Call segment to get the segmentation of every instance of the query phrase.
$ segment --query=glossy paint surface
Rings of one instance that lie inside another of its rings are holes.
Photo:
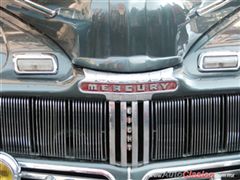
[[[52,9],[58,9],[58,15],[53,18],[47,18],[35,12],[22,8],[16,2],[3,0],[2,6],[15,14],[32,25],[40,31],[46,34],[56,41],[74,61],[76,65],[93,69],[117,72],[140,72],[154,70],[167,66],[160,67],[155,64],[162,64],[161,58],[170,58],[183,56],[197,39],[211,27],[224,17],[235,9],[237,5],[235,4],[215,13],[202,17],[195,18],[190,21],[187,21],[188,14],[194,9],[211,2],[210,1],[190,0],[172,0],[168,1],[162,0],[142,0],[138,1],[134,0],[89,0],[81,1],[33,0]],[[140,58],[132,58],[131,61],[127,58],[122,57],[135,57],[137,56],[145,56],[144,62],[139,61]],[[168,63],[167,67],[174,66],[180,63],[172,62],[174,63]],[[105,60],[111,57],[115,57],[113,63]],[[158,58],[159,62],[150,60],[151,57]],[[121,62],[119,66],[117,62]],[[114,66],[115,61],[117,65]]]
[[[0,15],[1,13],[0,20],[1,29],[0,36],[0,69],[1,85],[5,81],[12,80],[17,82],[18,79],[25,78],[32,78],[42,80],[42,79],[55,80],[65,79],[67,75],[67,78],[71,74],[71,70],[72,64],[66,56],[61,50],[58,46],[49,39],[48,39],[36,31],[12,16],[0,10]],[[57,72],[51,75],[47,74],[47,76],[42,74],[36,75],[37,74],[29,75],[23,75],[19,76],[15,71],[13,60],[15,56],[20,55],[25,55],[26,52],[30,57],[35,54],[50,54],[57,58],[56,59],[58,65]]]
[[[195,19],[189,23],[185,24],[188,13],[195,7],[201,6],[201,1],[190,1],[172,0],[168,1],[162,0],[142,0],[138,1],[134,0],[119,0],[115,1],[111,0],[97,0],[75,1],[71,0],[67,1],[34,0],[52,9],[63,8],[59,11],[59,15],[53,19],[47,19],[41,15],[32,12],[22,8],[12,1],[8,1],[3,5],[9,10],[18,15],[42,31],[58,41],[72,57],[84,57],[105,58],[113,56],[126,56],[145,55],[153,57],[167,57],[179,55],[179,51],[183,50],[183,46],[189,44],[193,34],[200,35],[204,32],[218,20],[223,17],[233,9],[231,8],[216,14],[212,14],[207,17],[199,18]]]
[[[7,16],[3,22],[7,28],[3,28],[7,38],[6,46],[10,47],[8,50],[8,60],[0,72],[1,82],[1,93],[6,97],[16,96],[25,97],[47,97],[65,99],[106,99],[106,95],[99,95],[85,94],[79,91],[79,83],[83,80],[85,75],[78,66],[73,66],[64,53],[42,35],[36,32],[28,26],[24,28],[19,21],[12,17]],[[234,49],[239,50],[239,13],[228,17],[209,30],[212,26],[236,8],[231,7],[204,17],[194,19],[188,23],[180,25],[179,24],[175,41],[176,45],[172,43],[171,48],[175,49],[175,53],[169,55],[159,54],[156,59],[175,57],[179,57],[184,62],[179,66],[173,67],[173,77],[177,79],[179,87],[175,92],[157,93],[150,100],[184,97],[193,97],[232,94],[230,93],[239,94],[240,82],[240,70],[235,72],[215,73],[203,73],[198,70],[198,56],[203,52],[213,49],[218,52],[224,49]],[[81,54],[81,44],[83,37],[79,32],[90,24],[89,29],[91,30],[93,20],[88,19],[80,20],[75,20],[71,18],[67,18],[67,14],[61,14],[53,19],[47,19],[39,15],[8,4],[6,7],[32,25],[52,38],[65,50],[72,59],[97,59],[89,62],[95,63],[105,59],[110,59],[118,57],[118,61],[130,56],[140,61],[136,56],[142,57],[151,56],[147,53],[142,55],[137,53],[130,54],[121,54],[121,47],[115,49],[115,53],[121,55],[117,56],[111,53],[100,56],[85,52],[87,54]],[[239,160],[239,152],[234,157],[229,154],[218,156],[215,159],[211,157],[202,157],[198,159],[185,159],[182,161],[167,161],[148,164],[128,170],[127,168],[115,166],[108,164],[77,162],[70,162],[71,166],[105,169],[115,175],[117,179],[127,179],[129,174],[132,179],[142,179],[145,174],[151,170],[172,167],[178,168],[182,165],[197,164],[206,162],[211,163],[214,161]],[[25,76],[19,75],[14,72],[12,60],[12,55],[17,52],[30,52],[39,51],[53,53],[58,57],[59,67],[57,75],[37,75]],[[54,9],[58,4],[67,8],[71,1],[47,1],[48,6]],[[90,41],[83,41],[87,43],[92,42],[90,47],[94,47],[99,53],[100,48],[108,48],[95,45],[98,37],[100,38],[102,34],[95,33],[95,37]],[[57,36],[57,33],[64,25],[70,29],[64,36],[63,40]],[[107,10],[109,7],[106,3],[104,7],[99,5],[99,9],[103,9]],[[28,159],[29,163],[35,162],[40,163],[40,160]],[[194,43],[194,47],[190,49],[188,54],[183,59],[183,56]],[[184,29],[185,33],[178,35],[180,29]],[[65,161],[55,161],[60,165],[66,163]],[[146,67],[150,64],[147,61],[141,65]],[[9,22],[16,24],[11,26],[13,29],[9,28]],[[113,46],[114,42],[108,41],[110,43],[109,48]],[[134,33],[129,34],[125,32],[125,35],[134,36]],[[237,137],[233,132],[229,137]],[[48,164],[53,164],[53,161],[49,159]],[[100,26],[102,21],[96,19]],[[119,26],[118,21],[113,22]],[[121,76],[116,73],[116,78]],[[111,65],[116,64],[114,60]],[[224,166],[223,162],[219,168]],[[154,35],[158,38],[158,33]],[[144,75],[139,72],[139,76]],[[11,34],[14,30],[15,35]],[[111,31],[117,31],[117,28]],[[228,165],[234,165],[229,162]],[[121,101],[120,97],[117,101]],[[15,25],[19,26],[16,29]],[[200,41],[196,42],[201,37]],[[118,41],[122,40],[119,37]]]

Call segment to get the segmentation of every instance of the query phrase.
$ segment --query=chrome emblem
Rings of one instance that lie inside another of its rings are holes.
[[[108,100],[129,100],[127,101],[136,100],[150,100],[153,94],[157,93],[161,93],[174,91],[178,89],[178,84],[177,80],[173,76],[173,68],[147,73],[124,74],[101,72],[85,69],[84,70],[85,79],[81,80],[79,84],[79,89],[82,93],[95,94],[101,94],[105,95]]]
[[[175,81],[169,81],[163,82],[165,81],[161,82],[148,83],[134,84],[127,84],[101,83],[83,82],[80,87],[81,90],[88,92],[99,92],[118,93],[132,93],[151,92],[159,92],[171,90],[175,90],[177,87],[177,82]]]

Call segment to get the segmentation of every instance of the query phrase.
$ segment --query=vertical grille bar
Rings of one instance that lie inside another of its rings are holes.
[[[149,101],[144,101],[143,108],[143,126],[144,124],[143,131],[143,139],[144,137],[143,145],[144,149],[143,150],[143,163],[146,164],[149,162],[149,141],[150,135],[149,137],[150,127],[149,128],[150,120],[150,114],[149,105]]]
[[[115,128],[116,126],[115,119],[116,121],[115,116],[115,102],[109,102],[109,128],[110,134],[109,132],[110,140],[110,163],[112,164],[116,164],[116,151],[115,146],[116,148],[115,143],[116,145],[115,140],[115,133],[116,135]]]
[[[120,121],[121,127],[121,148],[122,146],[121,151],[121,165],[123,166],[127,166],[127,103],[125,102],[121,102],[120,105],[120,119],[121,123]]]
[[[107,149],[109,144],[108,143],[108,130],[109,128],[107,124],[109,119],[108,113],[107,110],[108,112],[108,107],[106,102],[102,102],[103,106],[100,106],[99,113],[100,113],[99,117],[100,115],[100,123],[102,126],[101,130],[103,135],[102,137],[101,144],[103,150],[101,154],[102,155],[101,159],[104,161],[107,161],[108,159],[108,149]],[[100,112],[104,112],[103,114]]]
[[[138,147],[139,149],[138,144],[138,102],[132,102],[132,164],[133,166],[137,166],[138,164]]]

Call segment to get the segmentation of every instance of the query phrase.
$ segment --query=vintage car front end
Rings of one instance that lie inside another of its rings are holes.
[[[107,179],[111,180],[190,179],[240,179],[240,14],[238,1],[230,1],[220,8],[202,15],[197,10],[211,2],[183,1],[172,0],[168,2],[164,0],[155,1],[151,0],[138,1],[130,0],[112,1],[108,0],[100,1],[47,1],[23,1],[3,0],[0,9],[0,74],[1,80],[0,115],[0,180],[15,179]],[[30,8],[26,2],[36,6]]]

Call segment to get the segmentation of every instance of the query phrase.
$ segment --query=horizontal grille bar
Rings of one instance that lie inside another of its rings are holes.
[[[35,155],[45,157],[68,158],[87,160],[107,161],[108,157],[107,146],[108,141],[107,134],[107,109],[106,102],[77,100],[58,100],[48,99],[26,98],[0,98],[1,104],[1,117],[0,122],[1,126],[0,131],[1,135],[0,142],[0,149],[9,153],[23,155]]]
[[[160,160],[196,156],[214,154],[228,152],[235,152],[240,151],[240,95],[227,95],[225,96],[190,98],[170,100],[155,100],[151,102],[151,116],[150,127],[151,135],[150,156],[151,160]]]

